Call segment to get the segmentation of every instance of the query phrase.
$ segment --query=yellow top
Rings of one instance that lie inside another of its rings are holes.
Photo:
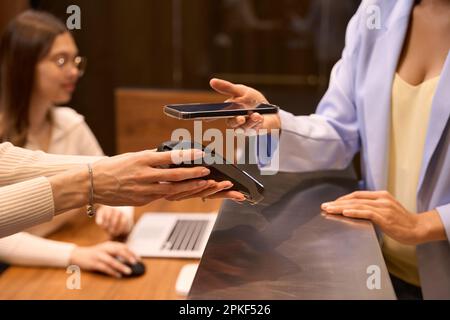
[[[410,212],[417,213],[417,205],[416,201],[419,178],[422,162],[427,131],[433,99],[440,77],[436,77],[426,81],[419,85],[414,86],[404,81],[397,73],[393,85],[392,97],[391,128],[389,162],[388,191]],[[402,244],[385,235],[383,235],[383,252],[389,272],[408,283],[420,286],[416,255],[416,247]]]

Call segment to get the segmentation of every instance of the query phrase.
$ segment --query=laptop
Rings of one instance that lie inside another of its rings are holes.
[[[201,258],[217,217],[216,213],[209,214],[189,213],[145,213],[139,220],[128,237],[127,244],[135,253],[143,257],[180,258]]]

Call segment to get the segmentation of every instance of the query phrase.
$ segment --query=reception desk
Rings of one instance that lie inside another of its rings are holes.
[[[320,212],[320,204],[351,192],[357,188],[357,182],[350,171],[342,172],[329,172],[298,174],[280,173],[274,176],[259,176],[256,169],[251,171],[264,183],[266,188],[264,201],[256,206],[226,202],[223,206],[207,246],[189,295],[189,299],[371,299],[396,299],[373,225],[367,221],[355,220],[342,217],[329,217]]]

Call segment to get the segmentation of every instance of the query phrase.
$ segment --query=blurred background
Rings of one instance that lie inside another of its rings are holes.
[[[218,77],[252,86],[260,90],[274,103],[295,114],[309,114],[313,112],[326,89],[331,68],[340,57],[344,45],[346,25],[359,5],[360,0],[334,1],[330,0],[95,0],[0,0],[0,32],[10,19],[27,8],[34,8],[48,11],[65,21],[70,16],[66,12],[68,6],[75,4],[81,8],[81,30],[73,30],[81,55],[88,57],[88,70],[80,82],[70,106],[83,114],[107,154],[111,155],[144,147],[155,147],[131,143],[132,138],[120,141],[120,135],[136,136],[135,140],[158,130],[156,125],[145,123],[146,130],[132,130],[140,127],[135,121],[121,122],[124,114],[137,112],[136,118],[140,118],[140,111],[132,109],[139,104],[144,108],[160,108],[164,103],[164,96],[156,102],[146,104],[145,99],[127,98],[117,93],[119,89],[158,89],[158,93],[174,99],[184,92],[207,92],[210,77]],[[192,95],[190,99],[200,99],[202,95]],[[155,141],[145,141],[149,144]]]

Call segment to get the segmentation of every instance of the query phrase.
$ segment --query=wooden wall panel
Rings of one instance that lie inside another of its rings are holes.
[[[12,18],[24,10],[28,9],[28,1],[26,0],[1,0],[0,3],[0,34],[3,33],[4,29]]]
[[[119,89],[115,92],[116,102],[116,133],[117,149],[118,153],[138,151],[146,149],[153,149],[163,142],[169,140],[173,131],[178,128],[187,128],[193,137],[193,122],[174,119],[163,114],[163,105],[174,103],[217,102],[221,102],[225,99],[221,95],[206,91],[191,91],[157,90]],[[220,130],[224,133],[226,129],[225,120],[219,120],[203,123],[203,130],[211,128],[216,128]]]

